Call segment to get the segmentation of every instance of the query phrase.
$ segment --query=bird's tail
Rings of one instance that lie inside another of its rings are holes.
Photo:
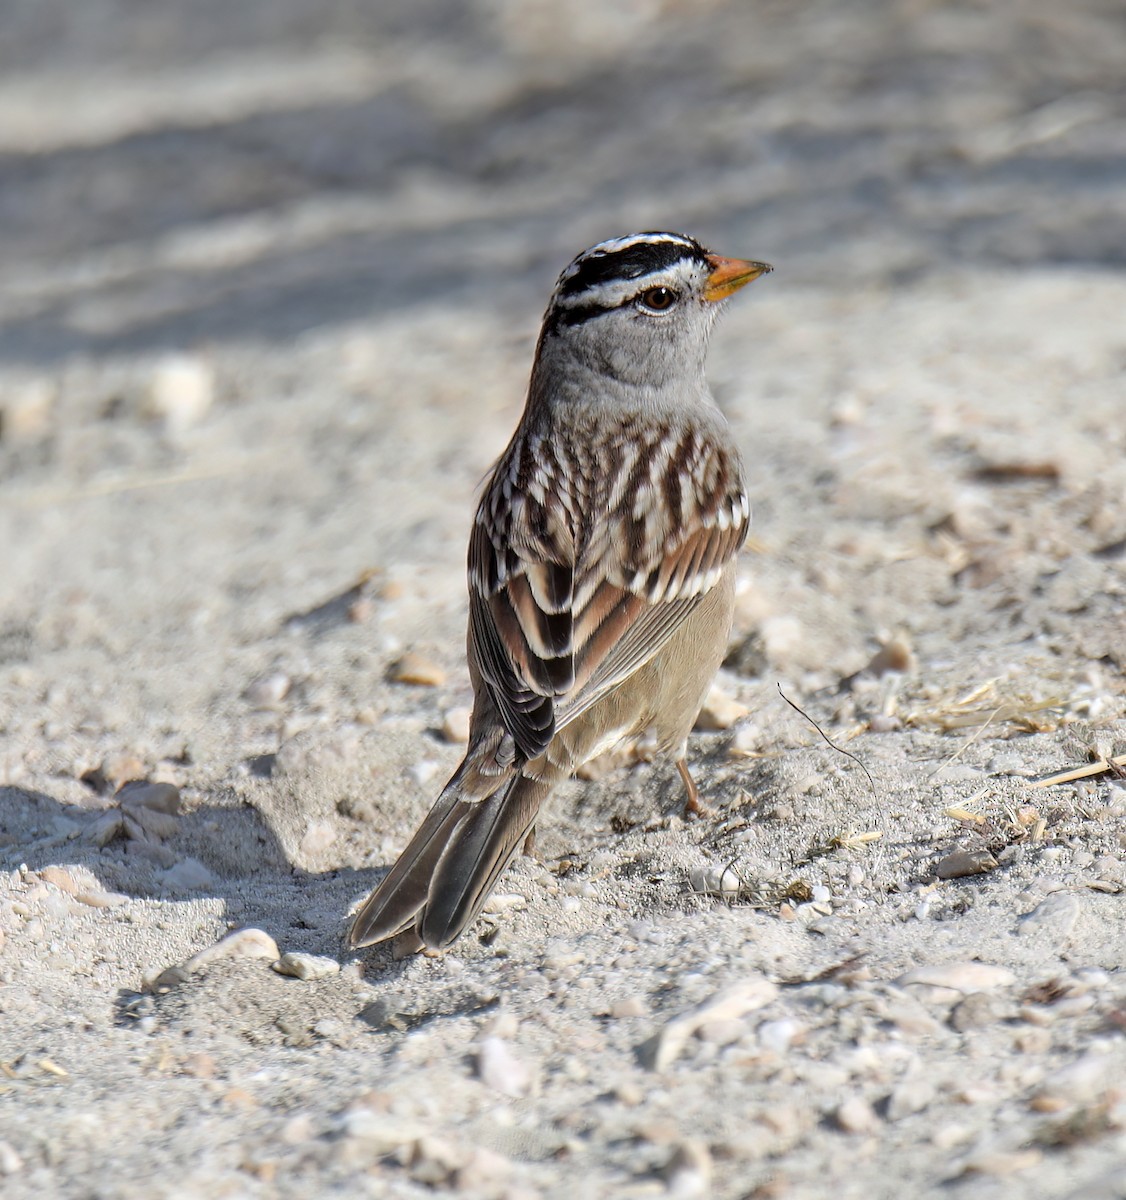
[[[457,939],[477,916],[499,877],[524,840],[555,780],[532,779],[517,771],[495,779],[495,789],[482,795],[480,775],[459,770],[440,794],[428,815],[388,874],[358,910],[348,938],[353,948],[371,945],[414,927],[425,946],[441,950]]]

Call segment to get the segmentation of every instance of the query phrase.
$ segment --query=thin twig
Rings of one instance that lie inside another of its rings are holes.
[[[783,691],[780,684],[776,684],[779,694],[786,703],[809,722],[817,731],[830,748],[853,761],[862,769],[868,780],[872,790],[873,799],[878,802],[879,798],[874,780],[864,763],[856,754],[846,750],[834,743],[825,733],[818,723],[796,704],[787,697]]]

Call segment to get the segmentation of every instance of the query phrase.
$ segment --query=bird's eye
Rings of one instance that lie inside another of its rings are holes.
[[[645,310],[658,313],[665,312],[673,308],[679,299],[679,294],[670,288],[659,286],[648,289],[638,297],[638,304]]]

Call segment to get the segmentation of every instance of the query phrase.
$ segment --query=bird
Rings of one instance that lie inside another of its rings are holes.
[[[747,537],[750,511],[739,450],[705,379],[705,356],[716,316],[733,293],[773,269],[768,263],[714,255],[690,236],[661,230],[605,240],[578,255],[559,276],[540,328],[522,419],[483,487],[469,541],[467,663],[474,696],[466,754],[395,864],[358,909],[349,931],[350,946],[358,949],[393,937],[400,952],[445,950],[473,923],[508,864],[531,835],[542,805],[556,784],[623,739],[643,733],[678,766],[690,811],[700,811],[698,791],[686,764],[686,741],[726,649],[733,617],[736,556]]]

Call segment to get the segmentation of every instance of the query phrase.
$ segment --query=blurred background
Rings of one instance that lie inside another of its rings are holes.
[[[632,0],[559,4],[545,0],[103,0],[2,0],[0,37],[0,360],[43,364],[72,354],[144,351],[202,340],[287,339],[315,325],[406,310],[439,298],[523,313],[543,307],[545,285],[576,251],[599,238],[657,224],[696,232],[726,253],[769,258],[784,269],[788,286],[845,278],[900,282],[953,266],[1089,265],[1120,269],[1126,261],[1126,10],[1118,0],[932,3],[928,0]]]

